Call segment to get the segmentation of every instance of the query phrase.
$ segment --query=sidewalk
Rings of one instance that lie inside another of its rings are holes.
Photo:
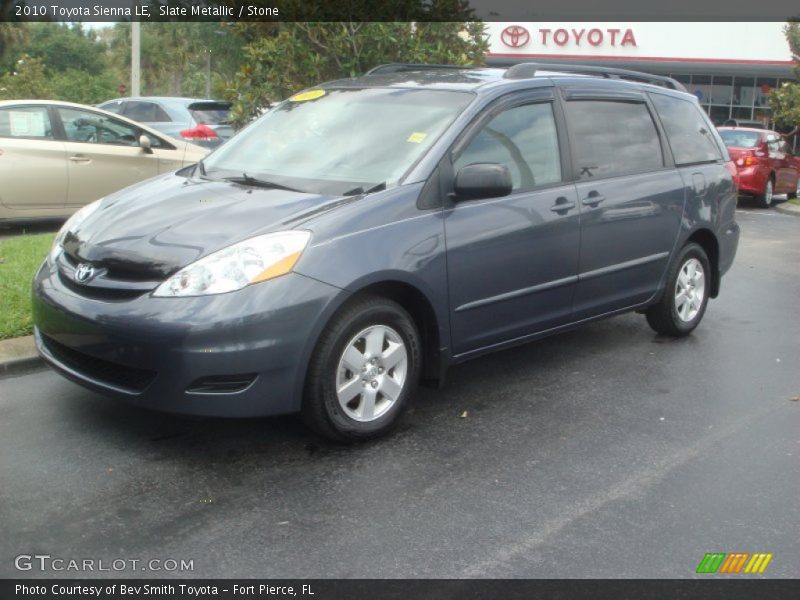
[[[795,216],[800,216],[800,206],[787,201],[779,204],[774,205],[774,209],[779,212],[785,214],[789,214]]]
[[[43,364],[35,349],[34,340],[33,336],[27,336],[16,338],[0,341],[0,376],[21,372],[28,371]]]

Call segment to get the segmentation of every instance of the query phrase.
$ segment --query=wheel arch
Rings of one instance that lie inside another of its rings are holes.
[[[720,255],[719,243],[715,234],[709,229],[702,228],[694,231],[687,239],[685,243],[696,243],[702,247],[708,257],[712,271],[710,297],[715,299],[719,294],[721,276],[719,266],[719,253]]]
[[[366,284],[354,291],[347,303],[366,295],[381,297],[396,302],[410,314],[415,323],[422,339],[423,354],[422,375],[422,383],[435,386],[441,385],[444,380],[444,371],[446,367],[446,360],[440,326],[442,325],[431,300],[420,288],[407,281],[395,279],[386,279]]]

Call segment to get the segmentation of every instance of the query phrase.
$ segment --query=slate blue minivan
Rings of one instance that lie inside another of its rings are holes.
[[[64,225],[32,285],[38,352],[61,374],[93,390],[160,411],[241,417],[300,412],[313,429],[337,441],[359,440],[383,434],[395,424],[420,382],[441,383],[449,365],[624,311],[642,311],[655,331],[672,336],[688,335],[698,324],[734,258],[739,238],[733,165],[722,142],[695,98],[671,79],[629,71],[526,63],[503,69],[394,64],[377,67],[363,77],[332,82],[301,92],[278,105],[198,164],[133,186],[84,207]]]

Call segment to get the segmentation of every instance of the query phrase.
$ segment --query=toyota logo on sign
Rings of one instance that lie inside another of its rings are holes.
[[[521,47],[527,44],[530,39],[530,32],[524,27],[516,25],[512,25],[505,28],[501,33],[501,41],[507,46],[513,48]]]

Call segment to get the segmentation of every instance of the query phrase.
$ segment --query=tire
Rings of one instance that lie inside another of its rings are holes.
[[[768,208],[772,205],[774,193],[774,175],[770,175],[765,186],[764,192],[756,197],[756,200],[759,206],[763,208]]]
[[[311,358],[303,397],[302,414],[305,424],[321,435],[337,442],[353,442],[378,437],[391,431],[406,408],[417,387],[421,368],[422,353],[419,333],[411,316],[398,304],[388,299],[368,296],[357,299],[334,316],[326,327]]]
[[[659,302],[647,309],[646,316],[649,325],[656,333],[677,337],[686,336],[694,330],[703,318],[708,302],[712,274],[708,258],[702,247],[694,243],[690,243],[682,248],[669,268],[666,288]],[[701,270],[698,279],[698,266]],[[692,301],[695,297],[700,301]],[[686,299],[683,303],[679,298]]]
[[[793,192],[789,192],[787,195],[787,199],[791,200],[792,199],[796,199],[798,198],[798,194],[800,194],[800,178],[798,178],[796,186],[796,190]]]

